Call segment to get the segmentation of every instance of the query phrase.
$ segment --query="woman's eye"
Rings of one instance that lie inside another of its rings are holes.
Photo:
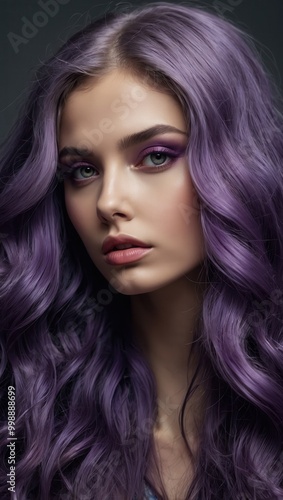
[[[166,150],[150,150],[140,158],[137,162],[132,162],[141,170],[145,169],[150,172],[161,170],[173,163],[184,154],[183,150],[170,151]],[[58,164],[58,169],[57,176],[60,182],[65,179],[73,181],[74,183],[83,185],[85,181],[99,177],[101,173],[101,170],[91,165],[78,162],[72,165]]]
[[[170,151],[166,150],[157,150],[149,151],[148,154],[144,155],[139,164],[143,167],[153,167],[149,169],[153,171],[156,170],[161,169],[167,165],[171,164],[183,155],[185,151],[178,150],[174,151]]]
[[[75,169],[73,173],[73,178],[79,180],[83,179],[87,179],[93,176],[94,172],[95,172],[95,168],[89,165],[85,165]]]
[[[170,161],[172,157],[168,153],[158,152],[154,152],[145,156],[143,160],[142,164],[146,166],[153,166],[151,165],[158,166],[163,166],[163,165],[168,163],[168,161],[166,163],[166,159],[169,160]]]
[[[58,163],[57,168],[57,177],[60,182],[64,180],[69,180],[77,183],[77,184],[89,179],[97,176],[97,169],[90,165],[81,163],[77,163],[70,165]]]

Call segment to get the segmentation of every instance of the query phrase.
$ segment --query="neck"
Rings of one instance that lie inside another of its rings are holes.
[[[180,435],[178,416],[186,393],[194,374],[198,362],[197,347],[192,350],[194,330],[197,318],[200,313],[205,287],[205,283],[199,269],[192,273],[161,289],[145,294],[131,296],[131,304],[133,331],[138,344],[144,353],[151,367],[156,381],[157,393],[158,415],[155,428],[156,435],[174,439]],[[187,406],[188,414],[186,419],[187,433],[192,435],[195,430],[195,414],[199,414],[199,394],[193,397]]]

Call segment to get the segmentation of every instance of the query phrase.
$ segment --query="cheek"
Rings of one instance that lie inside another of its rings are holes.
[[[163,192],[163,201],[158,212],[158,217],[164,229],[173,237],[184,240],[188,239],[191,233],[196,231],[201,232],[199,204],[196,192],[190,181],[185,177],[171,185],[171,189]]]
[[[67,186],[65,189],[65,204],[68,215],[73,225],[81,237],[83,237],[85,231],[91,223],[91,215],[92,211],[88,206],[87,200],[70,192],[70,188],[69,190]]]
[[[200,210],[197,194],[192,184],[189,179],[185,178],[175,189],[167,193],[167,199],[166,210],[161,213],[160,228],[162,225],[164,235],[167,235],[167,240],[169,243],[171,259],[176,259],[180,262],[191,263],[196,265],[203,260],[205,256],[204,239],[201,223]]]

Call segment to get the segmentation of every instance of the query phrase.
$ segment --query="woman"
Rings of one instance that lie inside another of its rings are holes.
[[[283,495],[283,357],[282,348],[283,290],[282,283],[283,231],[282,120],[274,88],[259,61],[250,39],[236,27],[203,9],[158,2],[123,14],[110,14],[76,34],[39,71],[26,106],[2,154],[1,203],[2,262],[1,267],[1,365],[3,402],[7,401],[7,387],[15,387],[15,424],[16,442],[15,491],[17,499],[139,500],[145,498],[172,499],[280,499]],[[1,438],[3,460],[7,465],[7,414],[4,410]],[[6,468],[2,474],[1,498],[11,498]]]

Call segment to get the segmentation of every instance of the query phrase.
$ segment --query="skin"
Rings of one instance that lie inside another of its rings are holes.
[[[84,179],[81,184],[70,179],[64,179],[66,209],[70,219],[83,242],[93,262],[109,282],[120,292],[131,296],[132,319],[137,340],[151,365],[157,384],[159,410],[154,432],[167,491],[172,499],[181,475],[188,470],[189,463],[185,460],[178,421],[178,412],[195,367],[197,359],[193,358],[188,369],[188,358],[194,323],[201,306],[205,285],[201,271],[205,254],[203,236],[196,193],[191,178],[185,152],[188,141],[188,127],[181,108],[175,97],[150,86],[145,80],[119,70],[114,70],[99,79],[90,76],[83,86],[76,89],[68,97],[62,111],[58,137],[59,151],[66,147],[89,148],[90,154],[81,158],[68,155],[61,159],[61,163],[73,165],[83,161],[88,169],[76,171],[77,179]],[[121,233],[134,237],[154,248],[140,260],[130,264],[115,266],[106,263],[101,250],[102,243],[108,235],[116,236]],[[157,125],[169,125],[183,132],[166,132],[120,150],[118,146],[119,141],[130,135]],[[189,442],[195,450],[197,422],[200,416],[199,397],[194,397],[188,406],[186,428]],[[165,156],[149,156],[149,150],[160,146],[179,152],[173,160]],[[157,160],[167,166],[155,172]],[[170,477],[173,461],[176,465],[174,477]]]

